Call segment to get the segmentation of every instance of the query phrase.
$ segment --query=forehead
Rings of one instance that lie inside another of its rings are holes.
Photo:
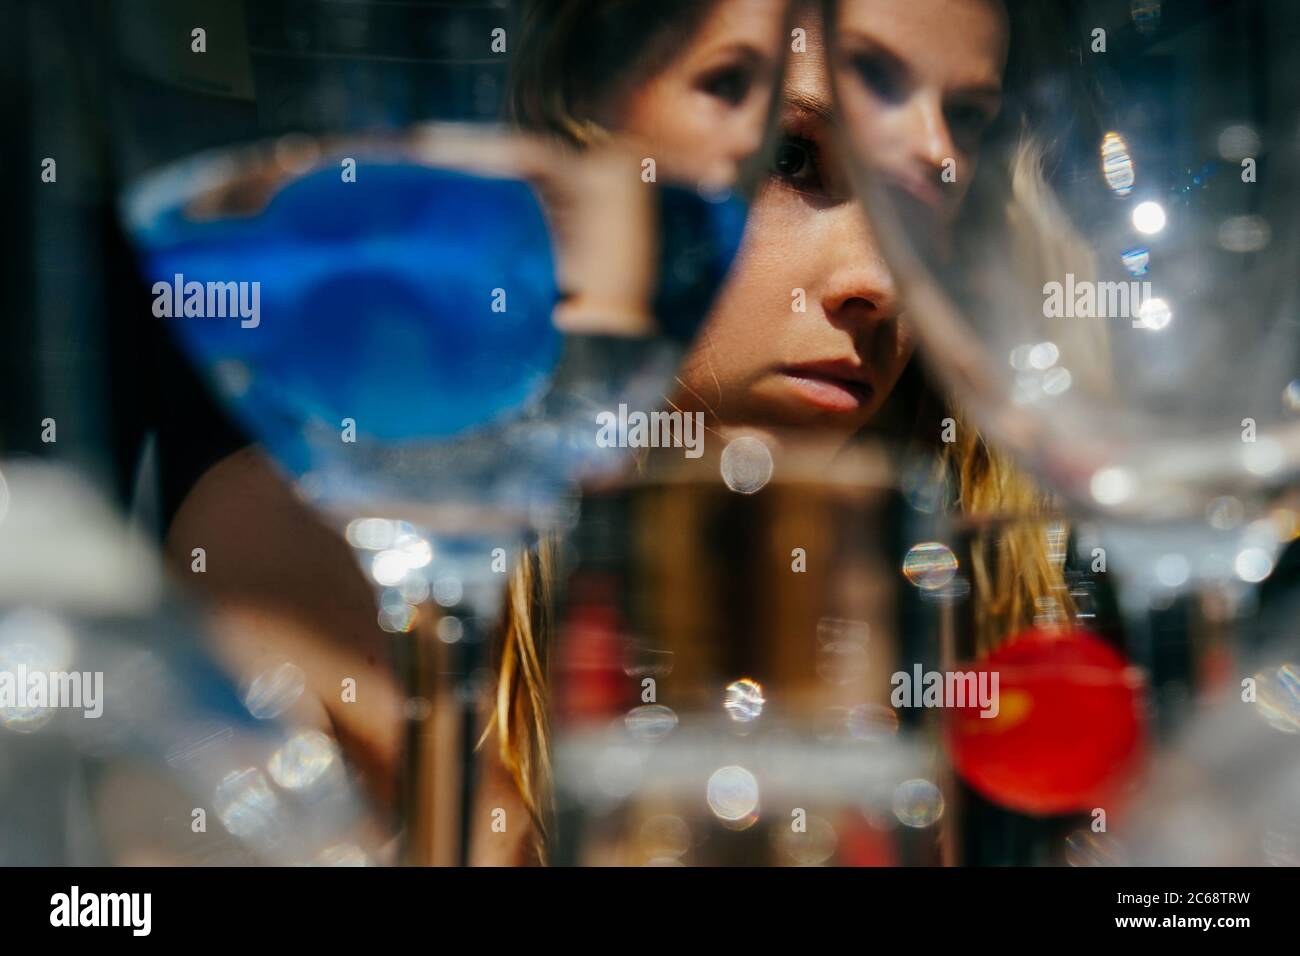
[[[880,47],[909,66],[912,72],[948,88],[999,85],[1007,54],[1008,30],[1006,11],[1002,0],[842,0],[838,6],[838,37],[849,47],[864,45]]]
[[[732,48],[746,48],[751,52],[769,60],[775,59],[780,54],[786,5],[784,0],[717,0],[698,26],[691,52],[698,57],[707,57],[723,49]]]

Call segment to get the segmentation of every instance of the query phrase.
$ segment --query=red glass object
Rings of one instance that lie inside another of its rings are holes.
[[[1141,674],[1113,647],[1086,631],[1054,632],[1032,628],[1016,636],[978,664],[969,665],[965,670],[998,675],[997,716],[983,717],[978,703],[950,710],[945,728],[951,760],[958,773],[974,790],[996,803],[1027,814],[1046,815],[1088,811],[1105,803],[1138,764],[1145,736]]]

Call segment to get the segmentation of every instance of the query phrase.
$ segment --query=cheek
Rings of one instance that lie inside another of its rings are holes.
[[[900,158],[901,146],[906,142],[907,130],[901,110],[891,109],[878,101],[875,97],[850,80],[845,95],[849,146],[858,159],[868,164],[888,167]]]
[[[906,323],[900,322],[895,325],[896,333],[890,339],[887,353],[878,357],[878,366],[890,383],[891,390],[915,353],[915,341]]]
[[[669,73],[657,79],[628,100],[622,115],[618,117],[618,127],[642,142],[643,146],[660,167],[681,172],[682,165],[709,149],[708,118],[695,93],[676,74]]]
[[[802,244],[791,240],[797,236],[797,225],[779,201],[764,195],[753,206],[740,253],[700,335],[683,368],[683,377],[694,388],[697,377],[712,386],[715,375],[723,387],[743,385],[767,369],[778,357],[778,344],[787,332],[793,313],[794,290],[802,285],[799,277],[804,274],[798,252]]]
[[[718,177],[728,179],[734,175],[736,163],[759,145],[762,116],[741,108],[734,108],[694,87],[689,77],[670,72],[660,78],[629,101],[620,125],[623,130],[639,140],[648,157],[655,159],[659,181],[689,181]]]
[[[778,190],[769,188],[753,205],[740,252],[711,323],[721,326],[734,327],[752,337],[773,336],[787,329],[792,316],[796,290],[802,288],[813,274],[808,268],[808,251],[813,248],[806,226],[793,206],[798,202]]]

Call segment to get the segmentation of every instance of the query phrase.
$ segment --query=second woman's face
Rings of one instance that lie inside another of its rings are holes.
[[[700,336],[679,373],[680,390],[671,397],[681,408],[708,412],[714,428],[807,429],[841,442],[868,423],[888,398],[912,354],[913,344],[902,315],[898,291],[860,206],[853,198],[833,126],[828,64],[816,16],[799,23],[807,32],[806,50],[789,54],[779,110],[779,142],[769,180],[754,200],[740,256]],[[1005,30],[994,6],[986,5],[991,28],[951,38],[943,57],[900,50],[921,109],[950,81],[953,63],[970,74],[976,61],[1000,76]],[[916,131],[909,160],[933,151],[935,139],[960,134],[933,126],[949,122],[942,110],[914,126],[892,123],[891,135],[900,150],[908,146],[908,128]],[[663,135],[663,118],[692,112],[666,101],[640,104],[659,120],[658,135]],[[930,5],[931,13],[942,20],[941,5]]]

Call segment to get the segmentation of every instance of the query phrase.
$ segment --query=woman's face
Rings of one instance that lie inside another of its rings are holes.
[[[672,398],[682,409],[706,411],[714,428],[812,429],[840,443],[870,421],[891,393],[911,355],[913,344],[901,316],[898,292],[861,209],[853,198],[835,135],[828,67],[818,16],[798,20],[807,33],[806,51],[789,53],[779,112],[779,144],[768,182],[755,198],[739,260],[679,376],[680,390]],[[923,182],[937,177],[950,153],[961,170],[972,170],[980,131],[966,105],[977,102],[980,115],[990,119],[997,106],[988,94],[999,84],[1005,53],[1005,28],[1000,6],[984,0],[870,0],[871,16],[860,15],[850,0],[852,52],[860,60],[869,50],[884,77],[862,115],[887,147],[892,169]],[[684,84],[650,84],[629,120],[633,134],[672,136],[672,118],[694,116]],[[708,36],[708,26],[728,23],[715,15],[692,45],[701,48],[720,39]],[[707,130],[682,126],[681,135],[708,136]],[[636,126],[645,115],[657,118],[654,130]],[[957,207],[965,187],[946,201]],[[876,75],[864,64],[861,75]]]
[[[941,221],[952,221],[974,177],[982,135],[1000,112],[1008,33],[1003,0],[842,0],[837,10],[836,48],[836,83],[852,142],[890,183],[932,209]]]
[[[786,0],[718,0],[710,6],[682,50],[663,67],[619,100],[613,125],[645,141],[665,176],[725,183],[735,179],[738,165],[760,147],[769,113],[781,48]]]

